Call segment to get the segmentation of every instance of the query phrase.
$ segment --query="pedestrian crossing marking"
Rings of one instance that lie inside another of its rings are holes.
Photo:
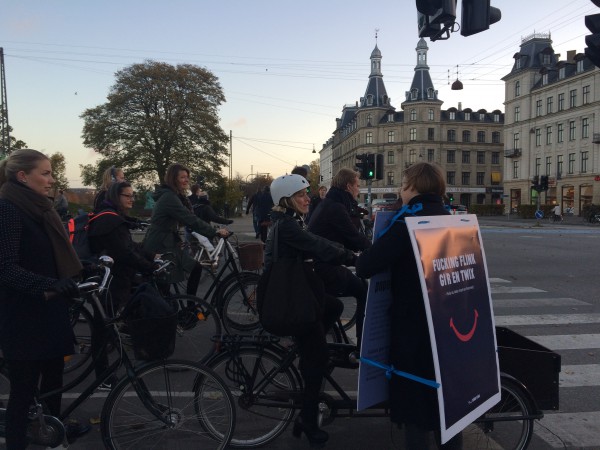
[[[525,307],[534,307],[557,306],[590,306],[590,303],[572,298],[493,298],[492,301],[494,307],[506,308]]]
[[[600,314],[596,313],[589,314],[552,314],[530,315],[518,315],[496,316],[495,321],[497,326],[520,326],[527,325],[531,326],[538,325],[558,325],[591,324],[600,323]]]
[[[562,413],[546,413],[544,417],[540,422],[543,427],[536,424],[534,428],[535,434],[542,439],[553,448],[565,448],[564,444],[556,437],[559,436],[569,448],[583,448],[591,450],[597,450],[600,440],[598,425],[600,422],[600,411],[590,411],[588,412]]]
[[[491,286],[491,294],[510,294],[533,293],[542,293],[546,291],[532,287],[507,286]]]
[[[527,336],[527,338],[547,348],[551,348],[553,351],[562,350],[600,349],[600,334],[581,334],[579,335],[559,335],[537,336]]]
[[[600,386],[600,365],[596,364],[582,364],[580,365],[562,365],[559,377],[559,386],[562,388],[592,386]]]

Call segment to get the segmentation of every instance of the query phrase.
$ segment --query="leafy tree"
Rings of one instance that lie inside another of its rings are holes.
[[[53,154],[49,157],[50,159],[52,170],[52,175],[56,183],[53,185],[55,197],[58,190],[65,190],[69,187],[68,184],[68,180],[66,176],[66,163],[65,158],[63,154],[59,152]]]
[[[310,189],[311,195],[318,193],[318,188],[320,184],[320,160],[316,159],[309,163],[309,177]]]
[[[3,144],[3,142],[0,142],[0,155],[6,155],[10,154],[13,150],[27,148],[27,144],[23,141],[16,138],[10,134],[13,130],[13,129],[9,124],[8,128],[10,145],[9,143],[9,149],[6,149]]]
[[[135,64],[117,72],[115,84],[111,87],[106,103],[85,111],[81,116],[84,120],[83,135],[84,145],[93,149],[103,157],[94,165],[81,166],[84,185],[98,185],[102,172],[112,164],[123,169],[129,181],[143,180],[147,183],[153,183],[163,178],[168,166],[176,162],[188,166],[194,175],[202,174],[208,186],[215,186],[221,178],[221,169],[226,165],[228,136],[219,126],[218,108],[226,99],[216,76],[206,69],[188,64],[174,66],[156,61],[147,61],[140,64]]]

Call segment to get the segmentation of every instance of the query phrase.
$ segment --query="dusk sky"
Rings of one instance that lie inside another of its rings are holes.
[[[79,164],[93,163],[97,154],[83,146],[81,112],[105,102],[116,71],[149,59],[173,64],[188,63],[206,67],[218,77],[227,100],[219,112],[222,130],[233,133],[233,174],[270,173],[274,177],[290,171],[295,164],[306,164],[319,156],[312,154],[313,145],[317,152],[331,136],[344,105],[356,103],[364,94],[370,71],[370,55],[376,42],[382,54],[382,72],[391,104],[398,110],[411,83],[415,67],[418,37],[415,1],[409,0],[381,0],[377,2],[328,0],[293,2],[282,0],[169,0],[105,0],[99,3],[79,0],[3,0],[0,18],[0,45],[4,50],[9,120],[15,137],[48,154],[60,151],[67,157],[67,174],[71,187],[81,187]],[[511,68],[522,38],[534,33],[550,33],[555,51],[564,59],[568,50],[583,52],[585,45],[584,15],[600,13],[590,0],[548,0],[544,2],[505,0],[491,0],[502,12],[502,19],[485,32],[466,38],[454,32],[448,41],[428,42],[428,67],[444,109],[461,104],[466,108],[504,111],[504,83],[500,80]],[[450,87],[458,73],[465,90],[453,92]],[[460,24],[460,0],[457,13]]]

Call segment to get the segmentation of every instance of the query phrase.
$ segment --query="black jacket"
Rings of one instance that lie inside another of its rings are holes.
[[[218,215],[212,207],[209,200],[205,197],[199,197],[192,195],[188,197],[192,205],[192,208],[195,215],[205,222],[210,224],[211,222],[220,224],[229,225],[234,221]]]
[[[68,313],[68,301],[61,297],[55,296],[46,300],[43,293],[57,281],[58,275],[52,246],[42,224],[29,217],[10,201],[1,198],[0,203],[0,346],[6,359],[19,360],[43,360],[72,354],[74,349],[74,336]]]
[[[356,260],[356,272],[358,276],[367,278],[390,268],[391,274],[393,302],[390,309],[391,322],[390,362],[396,369],[428,379],[435,379],[432,352],[424,303],[417,265],[406,224],[402,221],[396,221],[392,227],[382,236],[376,240],[371,248],[366,250]],[[428,430],[439,429],[437,394],[435,389],[398,376],[392,376],[390,384],[390,398],[391,420],[400,423],[414,423]],[[409,207],[421,202],[424,208],[415,215],[422,216],[448,215],[441,197],[428,194],[415,196],[409,203]]]
[[[357,215],[357,203],[353,199],[349,192],[333,187],[332,187],[321,201],[311,216],[308,228],[310,232],[341,244],[348,249],[355,251],[361,251],[371,246],[371,242],[362,234],[358,232],[358,230],[352,221],[352,217]]]
[[[294,211],[288,209],[285,213],[276,211],[271,212],[271,217],[273,224],[269,232],[265,246],[265,271],[269,268],[272,262],[273,240],[273,228],[278,222],[278,253],[279,257],[293,258],[299,256],[305,259],[318,258],[321,260],[338,264],[342,264],[349,261],[353,261],[354,254],[339,244],[315,235],[304,229]]]

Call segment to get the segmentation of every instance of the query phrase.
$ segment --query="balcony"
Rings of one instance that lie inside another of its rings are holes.
[[[511,158],[520,157],[521,155],[521,149],[519,148],[517,149],[508,149],[504,151],[504,156],[507,158]]]
[[[592,142],[596,144],[600,144],[600,133],[593,133],[593,138]]]

